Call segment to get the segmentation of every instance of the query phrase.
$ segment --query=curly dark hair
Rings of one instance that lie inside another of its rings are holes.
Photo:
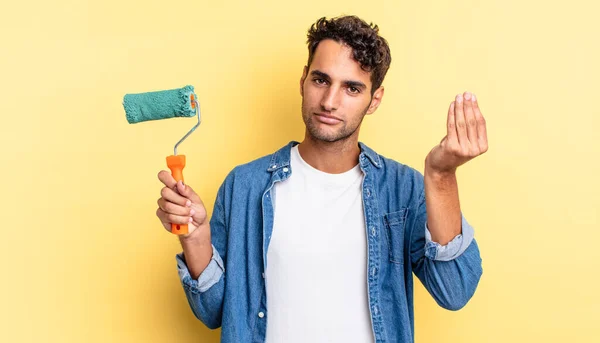
[[[343,16],[329,19],[322,17],[308,29],[307,39],[309,54],[307,67],[311,64],[317,47],[320,42],[325,39],[332,39],[339,43],[343,43],[349,46],[353,52],[353,57],[360,65],[363,70],[371,73],[371,80],[372,84],[371,95],[380,87],[390,66],[391,60],[391,54],[387,41],[378,34],[379,30],[378,26],[372,23],[368,24],[364,21],[356,16]]]

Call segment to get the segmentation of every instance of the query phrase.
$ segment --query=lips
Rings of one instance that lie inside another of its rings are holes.
[[[341,122],[341,120],[333,116],[331,116],[324,114],[315,113],[315,117],[321,122],[323,123],[332,125]]]

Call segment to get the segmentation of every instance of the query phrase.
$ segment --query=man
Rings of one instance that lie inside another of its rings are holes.
[[[473,230],[461,213],[456,178],[457,167],[488,150],[485,123],[474,95],[465,92],[451,103],[447,116],[447,136],[426,156],[424,174],[378,154],[357,139],[364,116],[375,112],[384,95],[383,81],[391,60],[387,42],[378,35],[378,28],[352,16],[317,20],[308,31],[309,57],[301,78],[302,114],[306,129],[304,140],[300,143],[293,141],[275,153],[234,168],[219,188],[210,222],[200,197],[187,185],[176,183],[168,172],[161,171],[158,178],[164,183],[156,214],[169,232],[172,223],[189,224],[189,234],[179,237],[184,252],[176,256],[180,278],[193,313],[210,328],[222,327],[222,342],[414,342],[413,271],[440,306],[452,310],[461,309],[473,295],[482,273],[481,261]]]

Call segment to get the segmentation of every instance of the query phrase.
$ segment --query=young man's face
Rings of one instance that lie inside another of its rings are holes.
[[[373,113],[377,108],[383,95],[383,87],[380,87],[371,97],[371,86],[370,73],[362,70],[359,63],[352,58],[352,52],[351,48],[328,38],[320,42],[317,47],[310,68],[305,67],[303,75],[300,81],[300,87],[302,98],[302,115],[309,135],[318,140],[328,142],[334,142],[350,138],[358,139],[359,128],[365,115]]]

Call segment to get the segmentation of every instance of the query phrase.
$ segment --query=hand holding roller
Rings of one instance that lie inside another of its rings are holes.
[[[197,124],[175,144],[174,153],[166,158],[168,168],[176,182],[184,181],[183,175],[183,171],[186,161],[185,155],[177,155],[177,147],[200,125],[201,119],[200,108],[194,90],[193,86],[187,86],[180,89],[169,90],[125,95],[123,102],[127,119],[130,124],[146,121],[164,119],[178,117],[190,117],[197,115]],[[183,235],[189,232],[187,224],[179,224],[171,223],[171,232],[174,234]]]

